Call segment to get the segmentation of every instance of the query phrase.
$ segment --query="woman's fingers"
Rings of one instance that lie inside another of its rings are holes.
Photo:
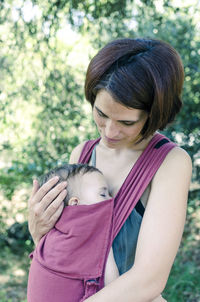
[[[60,178],[56,176],[56,177],[51,178],[51,179],[40,187],[39,190],[37,190],[35,194],[32,198],[32,203],[35,204],[41,201],[46,194],[55,186],[59,179]]]
[[[59,206],[55,212],[53,212],[53,213],[49,221],[50,221],[51,228],[52,227],[53,227],[59,218],[62,212],[64,207],[64,203],[62,202]]]
[[[39,207],[39,211],[43,212],[47,210],[50,205],[52,205],[53,209],[55,206],[55,211],[57,208],[61,203],[66,195],[66,192],[62,192],[67,190],[65,190],[65,189],[67,185],[67,182],[62,182],[57,185],[52,189],[43,197],[41,201],[38,205]],[[47,213],[48,215],[48,210]],[[55,200],[55,204],[54,202]]]
[[[40,209],[40,204],[36,205],[34,210],[35,216],[34,221],[36,222],[37,219],[40,235],[35,235],[36,240],[38,243],[38,239],[37,239],[39,236],[39,239],[45,234],[54,226],[61,214],[64,206],[63,200],[67,194],[67,192],[68,191],[64,190],[58,196],[44,212],[42,213]]]
[[[40,187],[38,182],[35,178],[33,181],[33,185],[31,195],[28,201],[28,203],[31,203],[33,197],[39,189],[39,187]]]
[[[67,190],[63,189],[58,195],[55,193],[53,193],[57,195],[55,199],[53,201],[49,203],[49,200],[52,198],[52,195],[48,196],[44,198],[43,199],[41,204],[43,206],[41,207],[44,214],[43,218],[46,220],[46,219],[50,219],[59,208],[63,202],[63,201],[67,194]],[[48,207],[44,208],[45,204],[46,206],[48,202],[49,204]]]

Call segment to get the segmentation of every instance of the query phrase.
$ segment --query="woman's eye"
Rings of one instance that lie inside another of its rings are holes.
[[[132,121],[128,122],[130,121],[125,122],[127,121],[123,121],[122,124],[126,126],[131,126],[135,124],[135,122],[130,122]]]
[[[106,194],[105,193],[101,193],[100,195],[101,197],[105,197],[106,199]]]
[[[98,110],[97,111],[98,115],[105,118],[106,116],[104,113]]]

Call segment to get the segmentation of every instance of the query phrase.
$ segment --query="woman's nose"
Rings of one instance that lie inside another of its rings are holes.
[[[112,121],[111,120],[107,120],[105,127],[105,134],[108,138],[113,139],[117,138],[119,133],[119,130],[116,124],[117,123],[115,123]]]

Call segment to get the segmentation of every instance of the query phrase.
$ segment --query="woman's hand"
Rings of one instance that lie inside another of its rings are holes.
[[[31,196],[28,202],[29,213],[29,217],[28,221],[29,225],[29,230],[36,245],[38,243],[42,236],[46,234],[55,224],[62,212],[64,205],[63,200],[67,194],[66,187],[68,182],[63,182],[56,185],[59,179],[57,176],[51,179],[40,188],[37,180],[33,180],[33,187]]]

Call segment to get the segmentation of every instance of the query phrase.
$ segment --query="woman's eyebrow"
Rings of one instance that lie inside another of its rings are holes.
[[[95,109],[105,116],[105,117],[109,117],[105,114],[95,105]]]
[[[131,122],[136,123],[140,121],[140,118],[136,119],[138,120],[118,120],[118,122]],[[100,113],[106,117],[109,117],[104,113],[95,105],[95,109],[100,112]]]

